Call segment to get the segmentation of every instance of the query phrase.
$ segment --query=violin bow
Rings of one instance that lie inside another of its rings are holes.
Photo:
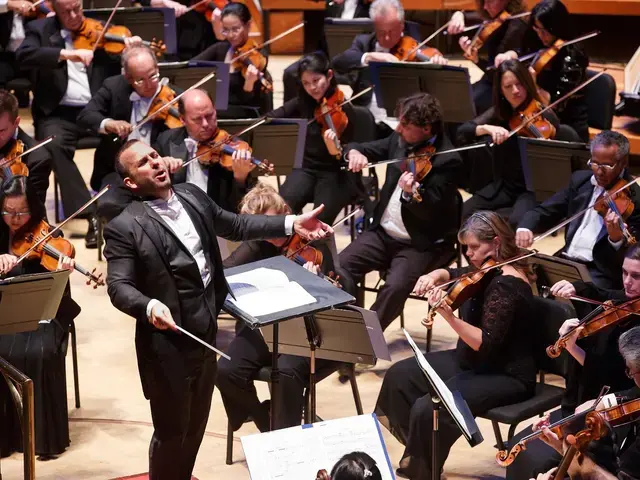
[[[592,38],[599,35],[601,31],[594,31],[590,33],[565,42],[562,44],[560,48],[563,48],[570,45]],[[532,53],[525,55],[521,57],[517,58],[518,61],[523,62],[533,58],[542,53],[554,47],[550,47],[548,48],[544,48]],[[497,67],[489,67],[488,70],[494,69]]]
[[[462,30],[462,33],[481,28],[493,20],[486,20],[478,24],[473,25],[466,27]],[[524,12],[518,14],[512,15],[506,18],[505,21],[521,18],[527,17],[527,16],[531,15],[531,12]],[[448,36],[448,32],[445,31],[443,34]]]
[[[48,233],[35,243],[24,253],[20,256],[16,262],[16,265],[20,264],[23,260],[29,256],[35,249],[48,240],[51,236],[59,231],[65,225],[81,213],[88,207],[96,201],[108,191],[111,186],[107,185],[99,192],[75,212],[59,224]]]
[[[310,125],[315,122],[320,118],[321,118],[325,115],[330,114],[343,106],[350,103],[357,98],[367,93],[373,89],[373,86],[369,86],[355,95],[351,96],[350,98],[335,106],[330,109],[322,114],[315,117],[308,121],[307,125]]]
[[[188,8],[186,9],[185,13],[187,13],[193,10],[199,6],[206,3],[210,1],[211,0],[200,0],[192,5]]]
[[[301,23],[291,28],[271,39],[244,52],[231,59],[229,63],[231,64],[247,56],[254,51],[261,49],[270,44],[301,28],[305,25],[305,22],[301,22]]]
[[[104,23],[103,28],[98,37],[98,39],[95,43],[93,47],[94,54],[107,31],[108,28],[117,10],[122,2],[122,0],[118,0],[116,4],[113,8],[106,22]]]
[[[443,25],[439,28],[432,34],[409,51],[402,60],[403,62],[408,58],[415,52],[416,52],[439,34],[449,26],[450,20]]]
[[[623,306],[625,302],[619,305],[614,305],[592,299],[585,297],[576,295],[572,295],[571,297],[567,298],[568,300],[577,301],[584,303],[600,306],[609,310],[614,310],[623,311],[632,314],[636,314],[640,312],[630,309]],[[551,296],[550,287],[546,286],[541,286],[541,296],[547,299],[550,294]],[[576,329],[575,328],[566,333],[568,334]],[[578,325],[576,328],[580,327],[582,325]],[[633,299],[628,301],[634,301]]]
[[[13,158],[9,160],[4,159],[0,160],[0,168],[6,167],[11,164],[17,160],[42,147],[51,142],[55,137],[55,135],[51,135],[42,141]]]
[[[529,124],[542,115],[547,111],[551,109],[594,81],[605,73],[606,73],[606,68],[600,72],[595,75],[591,78],[582,83],[552,103],[521,123],[521,124],[510,132],[507,138],[510,138],[524,128]],[[490,148],[496,145],[493,141],[489,145]]]

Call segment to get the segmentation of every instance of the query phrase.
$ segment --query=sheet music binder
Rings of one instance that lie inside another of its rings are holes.
[[[71,272],[67,270],[21,275],[0,280],[0,334],[9,334],[37,330],[39,320],[47,320],[55,317],[63,295]]]
[[[591,276],[586,265],[565,258],[538,253],[530,258],[530,262],[533,266],[539,280],[551,286],[561,280],[566,280],[570,282],[581,281],[588,283],[592,282]]]
[[[214,70],[216,73],[215,77],[209,81],[203,84],[200,88],[208,92],[213,100],[217,110],[224,110],[228,107],[230,72],[230,65],[223,62],[197,61],[191,61],[187,62],[159,62],[158,65],[161,78],[168,77],[170,85],[186,90]]]

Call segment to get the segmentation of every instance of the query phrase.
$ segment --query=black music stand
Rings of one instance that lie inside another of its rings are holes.
[[[112,20],[112,24],[117,25],[124,25],[130,30],[133,35],[138,35],[143,39],[149,41],[155,39],[164,43],[166,47],[165,55],[177,55],[176,22],[174,9],[169,8],[135,7],[130,8],[118,8]],[[107,20],[112,12],[112,8],[100,8],[84,10],[84,14],[88,17],[103,21]]]
[[[346,363],[375,365],[378,358],[390,361],[391,357],[376,313],[356,306],[350,305],[321,312],[301,318],[297,321],[285,322],[280,327],[278,346],[280,353],[310,358],[309,406],[306,410],[305,423],[313,423],[316,418],[316,374],[315,362],[316,358]],[[270,351],[274,346],[272,326],[265,326],[261,331]]]
[[[529,259],[530,263],[533,267],[539,280],[539,284],[546,283],[549,287],[561,280],[566,280],[570,282],[580,281],[588,283],[592,282],[591,276],[586,265],[565,258],[537,253]]]
[[[279,176],[288,175],[295,168],[299,168],[302,164],[306,139],[307,120],[295,119],[273,119],[269,118],[266,122],[239,138],[247,142],[251,147],[256,158],[265,159],[274,165],[274,170],[279,182]],[[254,124],[257,120],[253,119],[230,120],[222,119],[218,121],[220,128],[232,134],[238,133],[247,127]]]
[[[443,121],[451,123],[463,123],[476,116],[468,69],[454,66],[409,62],[388,63],[384,62],[369,62],[370,79],[373,84],[378,106],[385,109],[389,117],[394,117],[397,101],[406,96],[421,92],[431,94],[439,100],[443,113]]]
[[[484,439],[472,414],[466,402],[458,391],[451,391],[428,362],[407,331],[403,328],[404,333],[412,349],[420,367],[431,386],[431,397],[434,409],[432,439],[432,453],[431,476],[433,480],[440,480],[440,470],[438,460],[439,411],[442,403],[472,448],[484,441]]]
[[[189,61],[187,62],[160,62],[158,65],[161,78],[166,77],[171,85],[183,90],[187,89],[213,71],[217,72],[215,77],[201,86],[203,90],[207,91],[213,100],[217,110],[225,110],[228,106],[230,65],[223,62],[197,61]]]
[[[224,303],[223,310],[235,318],[243,321],[252,329],[264,327],[268,325],[272,325],[272,364],[271,381],[273,385],[277,384],[279,378],[278,359],[279,329],[280,323],[294,318],[312,316],[319,312],[333,308],[346,305],[355,301],[354,297],[288,259],[282,256],[278,256],[236,267],[225,270],[225,275],[229,284],[231,292]],[[273,270],[284,273],[289,281],[297,284],[305,290],[313,299],[311,303],[283,309],[261,315],[252,315],[251,307],[263,308],[263,304],[257,305],[258,300],[250,297],[249,308],[242,304],[242,296],[259,294],[270,295],[274,298],[278,290],[268,289],[265,293],[259,282],[251,279],[257,278],[264,269]],[[275,425],[275,406],[278,400],[277,395],[277,388],[273,388],[271,395],[271,430]],[[245,274],[241,280],[234,281],[239,277],[232,278],[240,274]],[[232,299],[231,295],[235,295],[237,300]]]
[[[586,163],[590,157],[589,147],[585,143],[518,137],[522,165],[527,188],[530,192],[534,192],[538,202],[543,202],[558,191],[564,189],[569,183],[573,172],[587,167]]]

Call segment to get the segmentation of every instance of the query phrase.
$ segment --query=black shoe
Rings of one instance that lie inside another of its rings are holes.
[[[97,216],[93,215],[88,220],[89,225],[87,233],[85,236],[85,245],[87,249],[94,249],[98,248],[97,234],[98,230],[98,220]]]

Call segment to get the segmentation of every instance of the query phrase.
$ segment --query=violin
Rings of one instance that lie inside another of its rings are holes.
[[[101,40],[100,37],[104,28],[103,23],[97,20],[85,17],[79,30],[73,32],[73,45],[75,49],[82,49],[93,50],[96,48],[102,48],[107,54],[117,55],[121,54],[125,48],[124,40],[133,36],[128,27],[112,25],[108,27]],[[154,40],[150,42],[146,41],[142,42],[154,51],[157,57],[161,56],[166,51],[166,47],[162,41],[158,41]]]
[[[223,130],[219,129],[210,140],[203,142],[199,142],[195,157],[202,165],[210,165],[218,163],[224,168],[228,170],[233,170],[233,162],[232,155],[238,150],[248,150],[250,153],[252,150],[248,143],[238,139]],[[266,160],[261,160],[251,157],[251,162],[257,166],[263,174],[268,175],[274,171],[273,165]]]
[[[483,23],[478,29],[474,35],[468,48],[464,53],[464,57],[469,60],[473,60],[476,52],[482,48],[482,47],[497,30],[503,25],[505,21],[509,20],[512,16],[504,9],[499,15],[492,20]]]
[[[306,263],[310,262],[321,268],[324,258],[321,251],[311,246],[298,234],[294,233],[282,248],[284,256],[303,267]],[[321,272],[317,272],[319,277],[331,283],[338,288],[342,288],[337,278],[332,278],[332,273],[325,275]]]
[[[24,144],[20,140],[14,139],[10,149],[6,156],[0,160],[0,177],[7,179],[17,175],[28,176],[29,170],[20,157],[21,157],[24,152]]]
[[[557,358],[566,347],[568,340],[571,336],[578,328],[583,327],[583,330],[579,333],[578,338],[583,338],[597,333],[620,323],[632,315],[640,313],[640,298],[628,301],[616,306],[610,301],[604,302],[604,304],[586,316],[573,328],[559,338],[554,345],[547,347],[546,351],[548,356],[552,358]]]
[[[477,294],[481,289],[483,285],[482,281],[488,272],[496,268],[497,263],[494,259],[490,258],[484,262],[479,270],[467,276],[463,277],[454,283],[445,296],[435,305],[429,311],[428,317],[422,320],[422,324],[429,329],[432,326],[437,308],[444,302],[453,310],[457,309],[465,302]]]
[[[616,213],[618,222],[618,226],[622,232],[628,244],[632,245],[636,243],[636,239],[629,231],[624,222],[633,213],[635,206],[630,196],[630,192],[628,188],[622,188],[626,182],[624,179],[619,179],[607,192],[599,197],[594,204],[594,208],[601,217],[605,217],[609,209]],[[614,195],[608,192],[616,192]]]
[[[183,123],[180,119],[180,112],[174,107],[165,108],[157,114],[154,113],[158,111],[166,104],[174,100],[176,95],[175,91],[166,85],[163,85],[158,93],[153,100],[148,111],[147,116],[155,115],[154,120],[162,121],[170,129],[183,127]]]
[[[414,62],[426,62],[435,56],[438,55],[442,56],[442,54],[438,49],[431,47],[427,47],[419,48],[419,42],[410,36],[403,36],[397,44],[389,52],[401,61]]]
[[[259,71],[259,76],[263,90],[269,92],[273,91],[273,86],[270,81],[266,78],[264,72],[267,65],[267,59],[259,50],[255,41],[250,39],[242,46],[235,49],[233,53],[234,57],[231,62],[232,67],[237,71],[240,71],[243,77],[246,77],[246,73],[249,66],[252,65]]]
[[[314,110],[314,116],[321,125],[323,136],[326,130],[332,130],[336,136],[334,140],[335,146],[339,153],[335,157],[340,158],[342,153],[342,146],[339,139],[347,128],[348,124],[348,117],[341,107],[344,102],[344,93],[337,87],[334,92],[329,98],[323,98],[321,104]]]
[[[45,241],[30,252],[26,258],[29,259],[39,259],[42,266],[49,271],[55,271],[58,267],[58,262],[61,256],[66,256],[71,258],[75,258],[75,250],[72,244],[67,240],[61,237],[55,237],[51,236]],[[36,243],[50,232],[51,227],[43,220],[30,231],[24,233],[20,233],[14,236],[11,243],[11,249],[12,253],[20,257],[33,247]],[[74,269],[88,278],[87,285],[93,284],[94,289],[105,284],[101,273],[97,275],[95,273],[96,269],[89,271],[77,264]]]
[[[538,138],[551,139],[555,137],[556,129],[552,123],[539,114],[544,108],[535,98],[523,109],[516,111],[509,121],[509,126],[511,130],[515,130],[523,124],[526,126],[518,130],[518,135],[533,138]]]
[[[401,166],[401,170],[407,170],[413,173],[415,182],[413,188],[412,196],[415,201],[419,203],[422,202],[422,198],[419,192],[419,185],[416,185],[421,182],[431,170],[432,168],[431,156],[435,153],[436,149],[434,145],[429,144],[409,154],[405,162]]]

